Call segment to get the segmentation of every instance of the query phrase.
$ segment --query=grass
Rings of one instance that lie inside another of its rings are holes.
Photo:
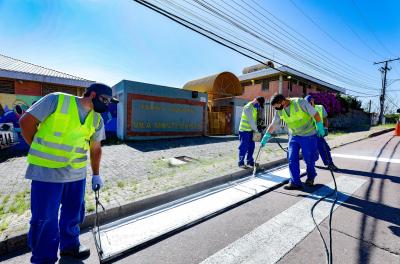
[[[4,214],[8,213],[8,209],[7,211],[6,207],[10,199],[10,195],[8,194],[6,195],[5,195],[1,204],[0,205],[0,216],[4,215]]]
[[[5,205],[7,204],[10,198],[10,195],[8,194],[5,196],[4,196],[2,204]]]
[[[131,184],[131,190],[134,192],[136,192],[138,188],[137,185],[138,185],[138,181],[136,179],[132,179]]]
[[[86,211],[90,213],[90,212],[94,212],[95,210],[95,206],[93,202],[89,201],[88,203],[87,201]]]
[[[119,182],[118,180],[117,185],[119,188],[123,188],[125,186],[124,182],[120,181]]]
[[[6,230],[7,230],[9,226],[9,222],[5,220],[0,224],[0,233],[1,233]]]
[[[397,125],[395,124],[385,124],[381,125],[373,126],[376,128],[393,128]]]
[[[11,213],[14,213],[18,215],[22,215],[25,211],[29,209],[29,201],[27,196],[29,196],[29,191],[25,190],[25,191],[17,193],[13,198],[13,202],[8,211]]]

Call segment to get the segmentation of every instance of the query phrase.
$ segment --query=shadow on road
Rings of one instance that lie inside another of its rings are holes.
[[[362,171],[347,169],[340,169],[340,173],[352,175],[354,176],[355,175],[369,177],[375,179],[389,180],[393,182],[393,183],[397,183],[400,184],[400,177],[394,176],[389,175],[385,174],[374,173]]]
[[[390,226],[389,228],[392,232],[393,234],[399,237],[400,237],[400,227],[398,226]]]
[[[377,228],[377,220],[380,219],[399,225],[400,211],[399,209],[391,210],[392,208],[383,204],[383,197],[385,181],[384,179],[375,177],[378,166],[378,160],[376,160],[371,170],[372,176],[370,178],[368,188],[364,195],[361,206],[366,206],[365,209],[369,208],[368,206],[372,202],[369,202],[374,184],[378,183],[379,192],[377,202],[377,206],[371,206],[371,210],[359,210],[363,213],[359,231],[360,237],[358,248],[358,263],[363,263],[367,264],[370,262],[368,245],[362,242],[367,241],[374,244]],[[377,158],[381,157],[382,154],[389,144],[396,136],[392,136],[381,148],[378,153]],[[400,142],[399,140],[391,152],[390,158],[391,159],[399,146]],[[383,175],[387,175],[391,163],[386,163]],[[369,226],[371,231],[367,233],[367,225]],[[360,207],[353,207],[354,211]],[[368,217],[370,216],[374,217],[371,219]]]

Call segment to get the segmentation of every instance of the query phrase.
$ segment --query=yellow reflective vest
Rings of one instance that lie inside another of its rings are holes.
[[[322,123],[324,118],[323,113],[323,106],[321,105],[315,105],[314,107],[317,112],[319,113],[321,120]]]
[[[81,124],[79,116],[78,108],[75,97],[67,94],[59,93],[57,107],[54,113],[49,116],[39,125],[38,130],[35,135],[28,154],[27,161],[31,164],[49,168],[61,168],[69,166],[75,169],[85,168],[87,164],[87,153],[91,136],[95,133],[95,129],[100,125],[100,114],[91,110],[85,120],[84,124]]]
[[[289,108],[290,106],[290,117],[284,109],[276,111],[280,118],[286,123],[290,133],[293,135],[301,135],[308,134],[316,130],[313,119],[308,113],[302,110],[299,103],[300,98],[291,98]]]
[[[254,130],[252,129],[246,114],[245,115],[245,110],[248,108],[250,108],[252,112],[252,117],[254,120],[256,124],[257,120],[257,110],[252,103],[253,102],[250,102],[246,104],[243,109],[240,123],[239,127],[239,131],[250,131]]]

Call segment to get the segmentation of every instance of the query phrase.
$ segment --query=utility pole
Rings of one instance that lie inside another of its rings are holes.
[[[382,85],[382,89],[380,97],[380,109],[379,120],[378,124],[382,124],[383,122],[384,110],[384,106],[386,90],[387,81],[386,77],[387,75],[387,71],[392,69],[389,66],[388,68],[388,63],[393,61],[400,60],[400,56],[399,58],[389,60],[378,62],[374,62],[374,65],[384,63],[384,67],[380,67],[382,68],[378,69],[382,72],[383,76]]]
[[[368,112],[370,115],[371,111],[371,106],[372,100],[369,100]]]

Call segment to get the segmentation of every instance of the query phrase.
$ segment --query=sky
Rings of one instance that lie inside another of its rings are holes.
[[[176,87],[180,88],[188,81],[224,71],[229,71],[240,76],[243,68],[257,63],[206,38],[130,0],[0,0],[0,53],[12,57],[95,81],[103,82],[112,86],[124,79]],[[257,8],[260,12],[269,17],[265,10],[272,14],[282,23],[292,28],[296,37],[321,49],[320,55],[334,56],[337,60],[326,65],[332,69],[341,69],[356,80],[353,85],[348,85],[333,77],[322,74],[267,45],[256,40],[249,40],[269,57],[294,68],[345,88],[351,89],[350,94],[356,95],[364,102],[373,99],[373,107],[377,107],[378,97],[362,97],[364,93],[377,95],[381,86],[381,74],[374,62],[400,57],[400,17],[397,13],[400,8],[400,1],[394,0],[263,0],[255,0],[264,10]],[[252,22],[259,24],[250,30],[263,29],[265,33],[273,26],[258,14],[253,11],[246,14],[253,18]],[[294,38],[282,39],[277,35],[266,33],[274,41],[286,44],[305,52],[306,47],[297,42],[291,42]],[[400,78],[400,60],[389,64],[392,68],[387,77],[392,81]],[[393,102],[400,106],[400,92],[388,92]],[[388,86],[388,90],[400,90],[400,80]],[[242,5],[246,4],[256,7],[253,0],[241,0]],[[217,4],[235,3],[229,0],[210,1]],[[358,83],[365,83],[377,90],[367,90]],[[239,19],[238,15],[231,10],[231,14]]]

